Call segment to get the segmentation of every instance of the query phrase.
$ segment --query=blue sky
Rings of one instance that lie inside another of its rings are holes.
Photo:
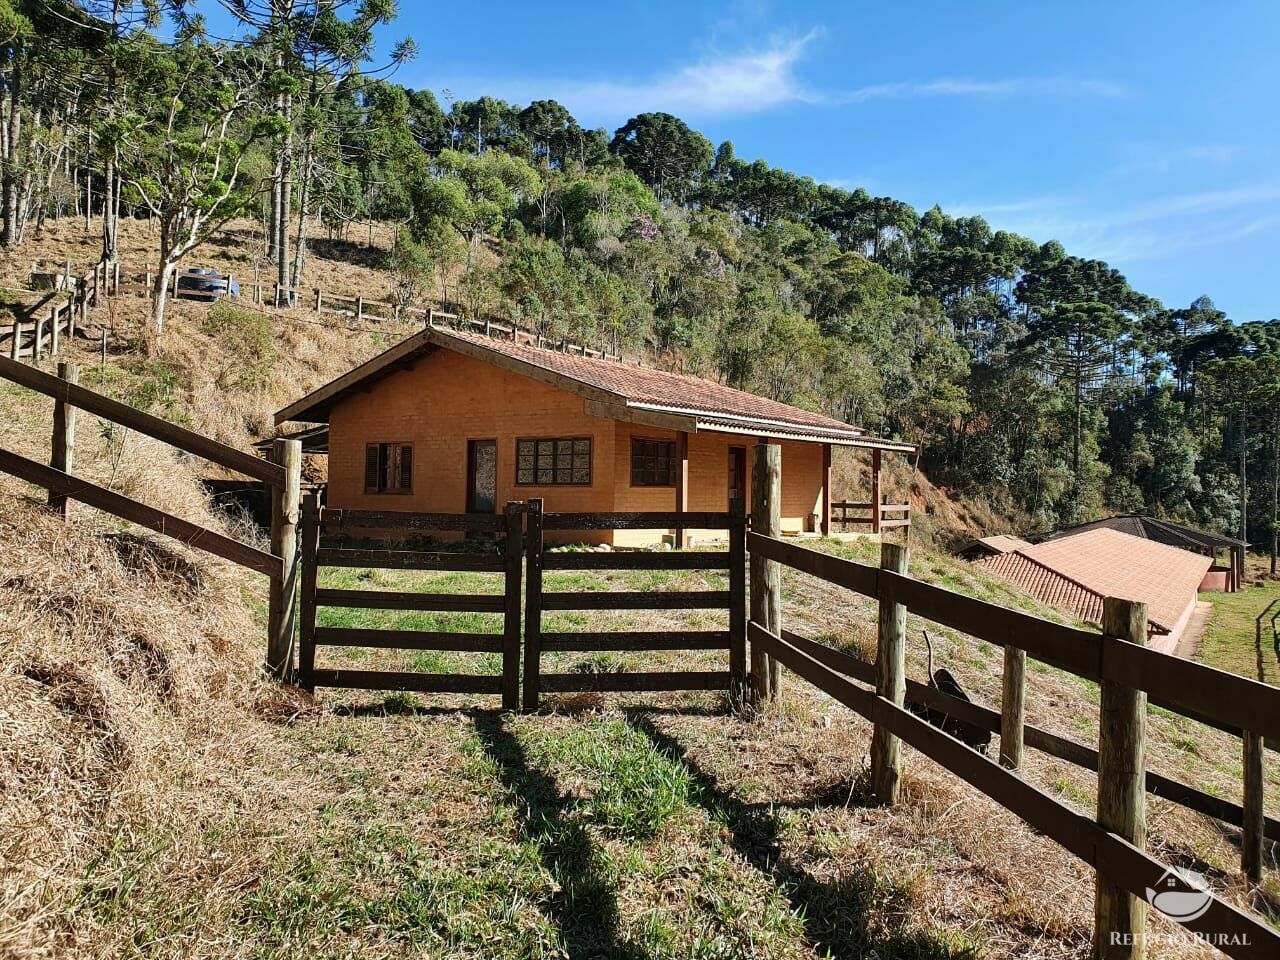
[[[664,110],[677,114],[717,143],[730,138],[741,157],[766,161],[827,182],[903,199],[922,211],[937,202],[952,214],[983,214],[994,227],[1015,230],[1040,241],[1057,238],[1074,254],[1104,258],[1123,271],[1137,288],[1176,306],[1206,292],[1238,322],[1280,316],[1280,107],[1280,2],[1014,2],[956,3],[669,2],[424,4],[401,1],[401,19],[384,33],[386,45],[406,35],[416,39],[420,56],[396,75],[400,82],[468,99],[487,94],[522,103],[547,96],[561,100],[584,123],[613,130],[638,111]]]

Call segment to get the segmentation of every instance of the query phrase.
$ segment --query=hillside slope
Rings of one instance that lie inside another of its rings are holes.
[[[572,698],[547,715],[506,717],[462,699],[323,694],[317,703],[266,684],[256,673],[264,639],[264,584],[256,577],[73,504],[69,525],[39,510],[39,492],[0,475],[0,717],[0,955],[19,957],[610,956],[633,957],[1080,957],[1088,948],[1093,881],[1086,867],[909,749],[906,804],[890,811],[867,806],[863,779],[870,726],[792,679],[780,708],[744,721],[727,716],[715,697]],[[395,333],[294,320],[210,324],[208,308],[179,305],[165,338],[147,343],[122,309],[113,354],[101,367],[89,341],[74,348],[85,382],[240,445],[268,433],[271,410],[382,347]],[[170,511],[244,535],[247,527],[210,504],[198,484],[201,462],[81,418],[76,470]],[[1202,870],[1232,901],[1275,913],[1280,894],[1275,872],[1255,891],[1238,882],[1233,831],[1153,797],[1149,812],[1152,848],[1163,857]],[[1232,798],[1241,776],[1238,741],[1153,710],[1149,748],[1151,768]],[[795,574],[784,581],[787,626],[865,656],[874,642],[871,605]],[[1096,736],[1097,688],[1049,669],[1030,671],[1029,721],[1084,743]],[[999,703],[1000,650],[939,629],[934,654],[983,704]],[[0,445],[39,459],[47,454],[50,403],[11,385],[0,385]],[[1058,619],[1004,585],[921,545],[913,553],[915,576]],[[1033,753],[1026,776],[1084,813],[1093,808],[1092,775]],[[696,573],[597,576],[576,586],[679,589],[695,585]],[[431,577],[350,572],[349,576],[421,590]],[[911,621],[910,675],[924,677],[923,624]],[[1268,813],[1280,817],[1280,769],[1268,764]],[[612,669],[631,664],[574,658],[573,668]],[[867,561],[872,544],[825,547]],[[1161,955],[1202,956],[1189,940]],[[939,497],[917,476],[922,504]],[[396,654],[369,654],[367,662],[393,664]],[[433,669],[463,669],[461,661],[433,661]],[[633,619],[601,626],[638,629]]]

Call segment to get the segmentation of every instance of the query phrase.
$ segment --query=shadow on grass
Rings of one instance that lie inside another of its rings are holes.
[[[536,847],[543,864],[559,886],[548,911],[559,928],[564,955],[569,960],[608,958],[612,960],[647,960],[648,954],[640,945],[619,940],[619,914],[614,864],[596,849],[588,832],[569,815],[570,799],[561,793],[553,777],[531,766],[521,743],[508,728],[502,713],[473,713],[474,726],[483,749],[496,766],[501,783],[513,797],[519,828],[524,839]]]
[[[959,960],[977,955],[972,947],[952,947],[926,932],[883,930],[875,915],[878,906],[889,916],[899,915],[902,904],[891,901],[905,895],[886,888],[885,881],[871,870],[860,869],[838,878],[820,880],[783,857],[779,841],[782,826],[777,816],[778,805],[745,803],[698,765],[678,741],[655,726],[646,710],[624,710],[627,723],[646,737],[658,751],[687,770],[696,785],[692,800],[730,831],[734,849],[784,895],[803,924],[807,941],[821,955],[839,958],[879,957],[883,960]]]

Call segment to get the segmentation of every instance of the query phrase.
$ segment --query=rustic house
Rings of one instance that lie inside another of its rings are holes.
[[[1249,544],[1242,540],[1139,514],[1122,514],[1062,529],[1038,538],[1042,540],[1058,540],[1080,535],[1099,528],[1105,528],[1210,557],[1211,564],[1200,587],[1204,591],[1234,592],[1240,589],[1244,573],[1245,553]]]
[[[441,512],[494,512],[507,501],[542,497],[547,511],[724,511],[735,498],[750,504],[750,446],[758,442],[779,443],[782,453],[782,523],[784,533],[830,533],[830,464],[833,445],[869,450],[877,479],[882,451],[913,453],[914,445],[869,436],[847,423],[699,378],[459,331],[429,327],[278,412],[276,423],[328,424],[327,432],[307,427],[308,449],[328,449],[328,504],[347,508]],[[697,529],[661,531],[597,531],[595,540],[622,546],[652,544],[668,534],[686,544],[701,535]]]
[[[1102,525],[1071,536],[1053,539],[988,556],[978,564],[1012,582],[1039,599],[1096,625],[1101,625],[1104,597],[1113,597],[1147,603],[1150,646],[1163,652],[1173,652],[1195,609],[1199,590],[1212,563],[1212,557],[1124,533]]]

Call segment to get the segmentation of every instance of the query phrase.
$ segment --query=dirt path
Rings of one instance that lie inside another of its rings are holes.
[[[1211,602],[1201,600],[1196,602],[1196,607],[1174,649],[1173,654],[1184,659],[1193,660],[1198,652],[1201,641],[1212,617],[1214,606]]]

